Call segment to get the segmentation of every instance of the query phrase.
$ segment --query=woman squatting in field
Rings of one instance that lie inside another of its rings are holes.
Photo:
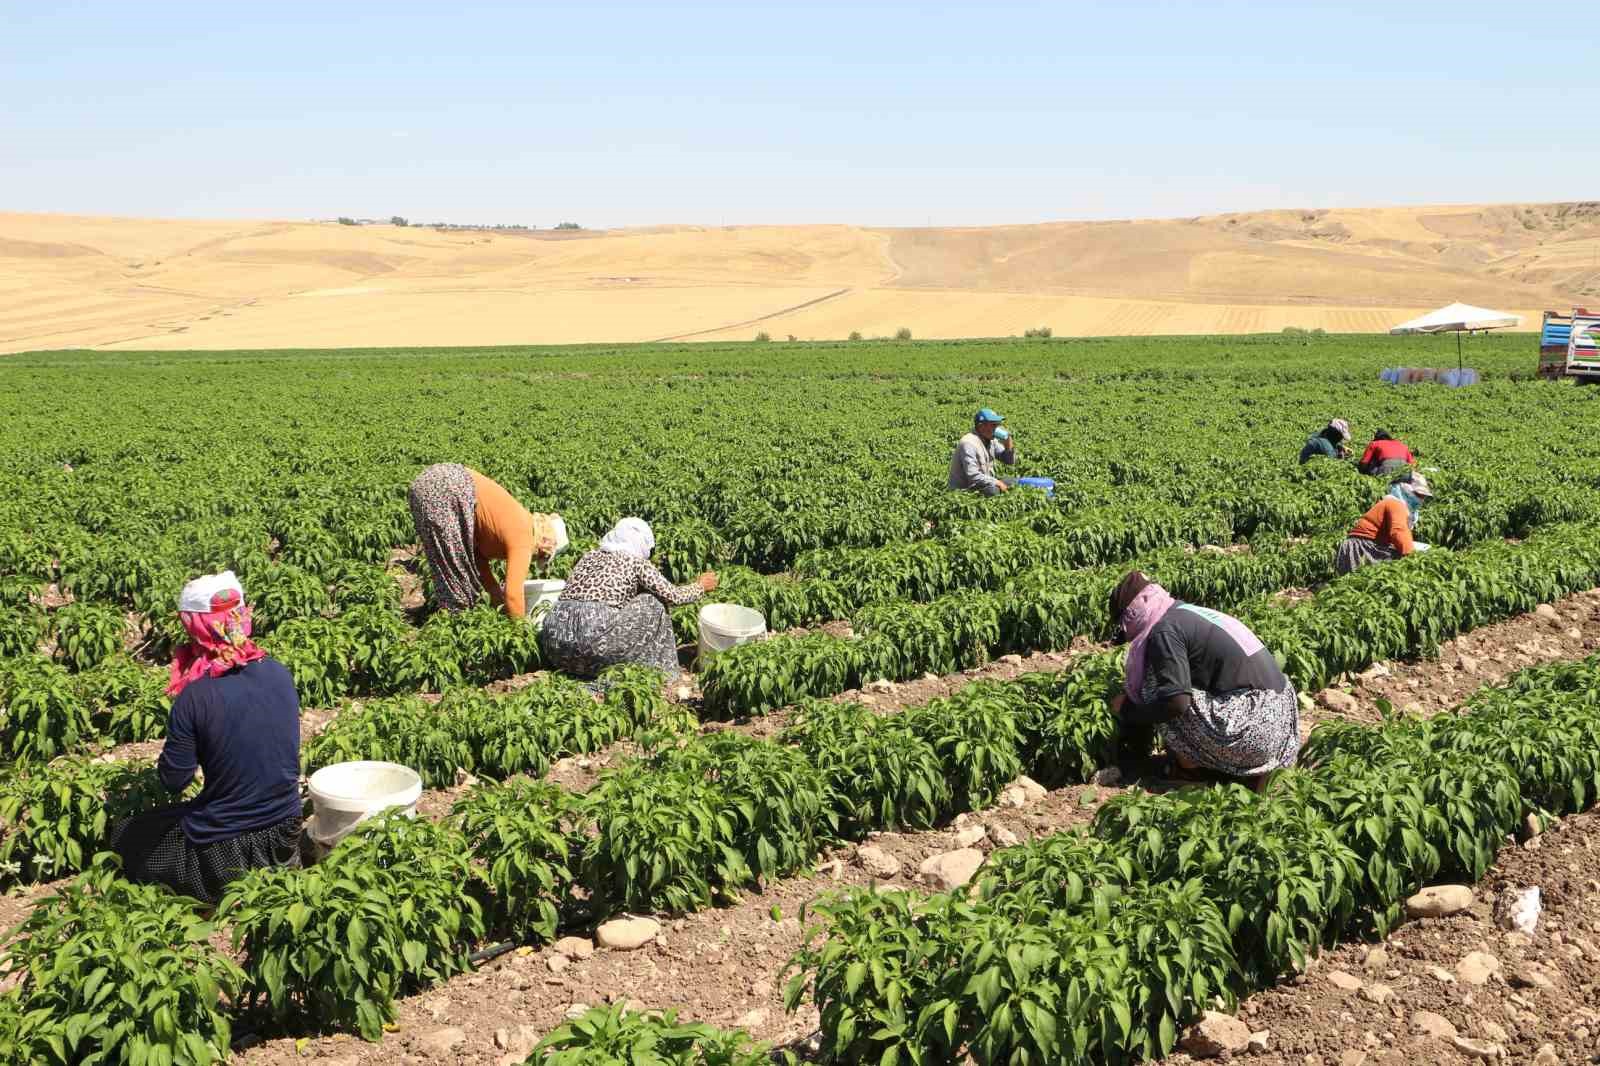
[[[159,883],[207,904],[216,904],[228,884],[254,867],[300,866],[299,838],[301,830],[299,701],[290,672],[251,641],[251,614],[240,585],[231,570],[190,581],[180,593],[177,609],[190,641],[177,649],[167,693],[174,697],[167,734],[157,765],[162,785],[175,794],[186,789],[199,769],[205,782],[198,796],[189,802],[126,818],[111,828],[107,843],[121,858],[125,875],[133,881]]]
[[[1297,695],[1272,654],[1250,630],[1230,615],[1179,601],[1137,570],[1126,575],[1110,596],[1110,616],[1119,638],[1128,642],[1124,690],[1110,700],[1110,708],[1127,727],[1156,725],[1172,764],[1168,771],[1175,777],[1198,777],[1206,770],[1256,786],[1268,772],[1294,765],[1300,745]]]
[[[666,608],[694,602],[718,586],[717,576],[709,571],[683,587],[672,585],[649,560],[655,543],[652,529],[643,519],[631,517],[623,519],[603,538],[598,548],[585,554],[574,567],[557,602],[546,617],[541,637],[546,654],[556,668],[581,677],[592,677],[608,666],[631,662],[660,669],[670,677],[680,673],[673,627]]]

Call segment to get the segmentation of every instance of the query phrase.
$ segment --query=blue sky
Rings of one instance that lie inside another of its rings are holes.
[[[699,4],[396,2],[0,3],[0,210],[190,217],[324,218],[340,214],[548,226],[569,218],[589,226],[843,222],[882,225],[951,225],[1181,215],[1264,208],[1594,198],[1600,141],[1587,133],[1600,118],[1600,44],[1590,3],[1243,3]]]

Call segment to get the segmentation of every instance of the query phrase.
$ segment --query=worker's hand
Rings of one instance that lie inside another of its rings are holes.
[[[1004,480],[997,480],[996,484],[999,492],[1003,493],[1004,492],[1009,491],[1010,486]]]
[[[1127,700],[1126,693],[1119,692],[1108,701],[1108,708],[1111,714],[1119,716]]]
[[[546,534],[539,537],[536,541],[533,548],[533,555],[542,562],[547,562],[552,559],[555,552],[556,542],[554,536]]]
[[[1015,449],[1017,445],[1017,433],[1011,430],[1009,437],[1004,443],[1005,450],[1010,451]]]
[[[706,572],[699,576],[696,581],[702,591],[708,593],[715,590],[719,584],[719,577],[713,572]]]

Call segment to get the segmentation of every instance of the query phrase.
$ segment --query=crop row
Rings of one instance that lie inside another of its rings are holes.
[[[1120,673],[1116,654],[1090,656],[1068,672],[970,686],[958,694],[882,719],[859,705],[810,703],[777,743],[725,733],[680,743],[659,736],[655,752],[610,771],[581,798],[521,777],[472,789],[443,824],[387,819],[359,832],[310,871],[256,871],[237,883],[220,910],[243,953],[239,995],[286,1022],[349,1028],[375,1038],[397,995],[461,970],[471,944],[488,933],[547,938],[562,924],[586,924],[618,910],[685,910],[803,867],[828,841],[878,827],[927,824],[985,804],[1022,769],[1053,782],[1076,780],[1114,755],[1118,734],[1104,701]],[[1396,892],[1441,868],[1480,873],[1502,828],[1519,813],[1518,789],[1553,811],[1593,795],[1593,737],[1560,733],[1593,722],[1593,707],[1555,730],[1548,748],[1509,733],[1550,695],[1526,678],[1511,688],[1520,701],[1497,737],[1485,742],[1495,760],[1514,753],[1521,779],[1474,771],[1461,733],[1426,781],[1423,798],[1444,808],[1454,830],[1438,838],[1436,821],[1410,810],[1405,776],[1382,760],[1340,758],[1363,733],[1324,730],[1306,753],[1339,768],[1321,777],[1286,774],[1265,801],[1228,792],[1215,801],[1125,800],[1102,819],[1124,818],[1114,837],[1144,851],[1112,860],[1125,891],[1088,893],[1076,868],[1047,885],[1091,904],[1061,912],[1080,923],[1067,932],[1094,956],[1107,932],[1087,934],[1080,925],[1125,896],[1120,936],[1135,937],[1135,953],[1118,939],[1083,993],[1100,988],[1094,1047],[1147,1049],[1208,995],[1174,1001],[1164,1022],[1147,994],[1131,1006],[1122,972],[1139,976],[1146,994],[1174,957],[1205,971],[1208,992],[1242,988],[1246,977],[1229,937],[1262,936],[1268,962],[1280,968],[1336,926],[1391,921]],[[1356,809],[1348,781],[1376,764],[1388,775],[1360,794],[1393,817],[1391,865],[1349,860],[1341,823],[1317,821],[1316,811]],[[1528,574],[1554,552],[1588,559],[1556,573],[1557,592],[1589,586],[1600,572],[1600,552],[1589,526],[1554,530],[1494,556],[1503,573]],[[1276,882],[1222,883],[1235,851],[1217,846],[1242,826],[1268,838],[1237,850],[1298,879],[1287,913],[1253,916],[1249,908],[1279,899]],[[838,1056],[865,1055],[835,1007],[835,984],[861,996],[865,977],[823,969],[846,954],[827,947],[811,962]],[[51,995],[68,996],[89,957],[63,957],[26,930],[20,956],[30,968],[64,974]],[[1462,585],[1476,606],[1444,626],[1525,606],[1529,594],[1505,595],[1485,566]],[[1175,915],[1194,933],[1183,943],[1145,942],[1132,931],[1151,914]],[[28,928],[54,930],[88,922],[89,905],[61,902],[40,906]],[[103,907],[150,911],[150,901],[110,902],[130,892],[90,873],[71,899],[94,895]],[[173,994],[187,997],[181,1016],[205,1019],[215,992],[179,981]],[[1372,583],[1372,599],[1411,594],[1368,571],[1346,580]],[[1214,891],[1183,887],[1194,863],[1216,867]],[[1593,684],[1593,670],[1548,671],[1567,690]],[[1362,620],[1335,613],[1317,627],[1362,632]],[[928,1040],[905,1019],[883,1039]],[[1011,914],[969,928],[1033,927]],[[188,1035],[212,1043],[223,1035],[213,1020]],[[83,1005],[74,1000],[46,1012],[57,1024]],[[905,998],[867,970],[887,1003]],[[1425,851],[1435,837],[1446,841],[1434,865]],[[951,1033],[975,1015],[959,1004]],[[1393,739],[1432,733],[1409,723]],[[1229,899],[1225,915],[1206,901]],[[122,1019],[138,1005],[111,1008]],[[182,963],[198,975],[217,969]]]
[[[812,908],[824,921],[798,956],[787,994],[791,1007],[809,993],[821,1009],[826,1062],[879,1063],[884,1061],[1126,1063],[1171,1053],[1180,1029],[1219,999],[1228,1003],[1305,965],[1307,955],[1340,936],[1385,934],[1400,917],[1403,898],[1437,878],[1477,880],[1522,815],[1581,811],[1600,794],[1600,658],[1526,671],[1504,688],[1480,690],[1459,714],[1424,720],[1396,718],[1376,729],[1342,722],[1318,727],[1302,754],[1306,768],[1276,774],[1262,795],[1238,788],[1121,795],[1103,806],[1086,834],[1062,834],[996,853],[981,879],[978,899],[963,891],[924,898],[857,892],[826,899]]]

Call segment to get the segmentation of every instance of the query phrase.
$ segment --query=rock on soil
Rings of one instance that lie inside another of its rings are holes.
[[[974,848],[964,848],[932,856],[920,864],[919,871],[931,886],[940,891],[947,891],[967,884],[985,860],[984,852]]]
[[[559,938],[552,946],[554,951],[569,958],[581,960],[591,958],[595,953],[595,943],[587,938],[572,936]]]
[[[1494,975],[1501,971],[1501,963],[1495,956],[1479,951],[1473,951],[1463,957],[1456,967],[1456,976],[1464,983],[1476,986],[1486,985]]]
[[[655,919],[643,917],[613,919],[599,926],[596,932],[596,939],[599,946],[619,950],[634,950],[655,939],[660,931],[660,925]]]
[[[466,1034],[464,1028],[457,1026],[450,1026],[430,1033],[423,1037],[420,1042],[423,1049],[432,1054],[438,1056],[447,1055],[453,1048],[466,1041]]]
[[[988,832],[983,825],[974,825],[960,830],[956,835],[957,843],[963,848],[971,848],[986,838]]]
[[[1045,798],[1049,791],[1029,777],[1025,775],[1018,778],[1001,791],[997,801],[1003,806],[1021,808]]]
[[[1443,1016],[1431,1011],[1422,1010],[1412,1013],[1410,1020],[1411,1029],[1418,1034],[1443,1040],[1449,1040],[1459,1035],[1455,1025]]]
[[[1425,888],[1405,901],[1407,915],[1412,918],[1437,918],[1449,916],[1466,910],[1472,905],[1474,897],[1471,887],[1461,885],[1444,885]]]
[[[1354,696],[1337,689],[1327,689],[1319,694],[1318,699],[1328,708],[1336,713],[1343,715],[1353,715],[1359,707],[1359,703]]]
[[[1504,1049],[1497,1044],[1457,1036],[1449,1041],[1454,1048],[1464,1054],[1486,1061],[1492,1061],[1501,1057],[1504,1053]]]
[[[902,869],[901,861],[875,845],[863,845],[856,850],[856,862],[871,876],[879,878],[892,878],[898,876]]]
[[[1329,983],[1342,991],[1349,992],[1357,992],[1362,986],[1361,980],[1353,975],[1341,970],[1332,970],[1325,976]]]
[[[1243,1051],[1250,1043],[1252,1036],[1249,1026],[1232,1016],[1208,1010],[1197,1023],[1186,1032],[1178,1044],[1180,1048],[1197,1058],[1209,1058]]]
[[[1361,993],[1362,997],[1370,1002],[1381,1006],[1387,1003],[1394,995],[1394,988],[1382,983],[1373,983],[1362,988]]]

